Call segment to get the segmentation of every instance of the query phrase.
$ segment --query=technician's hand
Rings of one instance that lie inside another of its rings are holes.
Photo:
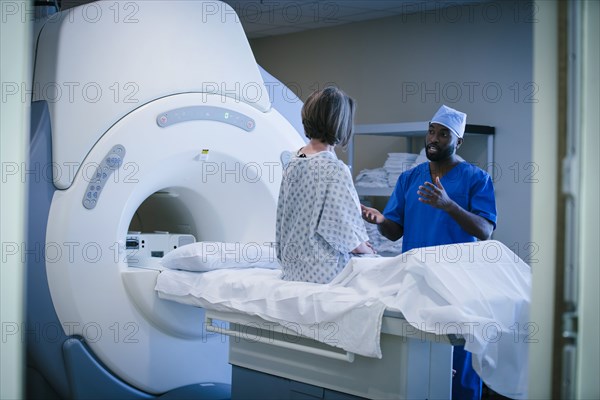
[[[440,178],[436,176],[435,185],[433,183],[426,181],[423,185],[419,186],[417,193],[420,197],[417,199],[421,202],[446,211],[449,210],[454,203],[449,197],[447,193],[441,183]]]
[[[361,208],[362,218],[366,221],[373,224],[382,224],[385,219],[384,217],[377,209],[373,208],[367,207],[361,204]]]

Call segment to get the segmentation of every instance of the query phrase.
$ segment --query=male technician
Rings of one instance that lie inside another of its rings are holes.
[[[488,240],[496,226],[496,211],[494,190],[491,177],[483,170],[464,161],[456,155],[456,150],[462,145],[466,122],[466,114],[443,105],[436,113],[430,123],[425,139],[426,156],[429,160],[403,173],[399,178],[393,193],[382,214],[378,210],[361,205],[363,218],[368,222],[377,224],[380,234],[393,241],[403,238],[402,251],[406,252],[412,249],[430,246]],[[456,372],[453,379],[452,392],[452,399],[481,399],[481,380],[472,367],[470,354],[461,346],[454,348],[453,368]]]

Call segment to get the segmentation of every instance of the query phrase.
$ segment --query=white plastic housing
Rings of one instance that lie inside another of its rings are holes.
[[[269,97],[247,40],[235,11],[225,4],[218,1],[161,0],[126,2],[104,1],[100,0],[70,9],[51,17],[43,27],[38,43],[34,76],[33,100],[47,100],[52,122],[54,168],[60,171],[54,175],[55,185],[60,189],[68,188],[90,149],[110,127],[133,110],[153,100],[176,93],[197,92],[223,94],[266,113],[270,108]]]
[[[125,237],[139,205],[156,192],[169,193],[183,211],[171,224],[188,224],[191,233],[199,240],[261,243],[274,241],[276,204],[281,177],[280,152],[303,146],[301,138],[283,117],[274,110],[264,113],[245,103],[217,95],[181,94],[158,99],[132,112],[112,127],[91,150],[69,189],[56,192],[51,205],[47,234],[47,274],[52,299],[59,318],[68,335],[82,335],[93,351],[110,370],[129,383],[150,393],[161,393],[179,386],[204,381],[228,381],[226,344],[220,336],[202,333],[203,310],[159,299],[153,290],[158,271],[128,267],[126,262]],[[255,130],[248,132],[228,124],[212,121],[189,121],[162,128],[156,123],[157,116],[165,111],[190,105],[207,105],[225,107],[247,115],[256,121]],[[94,210],[86,209],[81,203],[90,183],[88,165],[97,165],[116,143],[126,148],[126,155],[121,166],[106,184]],[[208,158],[202,157],[207,148]],[[158,214],[169,211],[157,209]]]

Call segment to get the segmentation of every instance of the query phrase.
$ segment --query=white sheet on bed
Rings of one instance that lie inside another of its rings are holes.
[[[529,319],[531,276],[530,268],[502,243],[493,241],[421,248],[392,258],[354,258],[334,281],[327,285],[280,281],[280,271],[259,269],[221,270],[204,273],[181,271],[163,271],[158,278],[156,289],[161,298],[221,311],[236,311],[259,316],[265,320],[293,325],[307,336],[364,356],[381,357],[379,341],[382,315],[385,308],[402,312],[408,322],[420,330],[441,334],[458,333],[466,339],[465,349],[473,353],[473,366],[489,387],[504,395],[515,398],[527,398],[528,342],[535,342],[535,326]]]

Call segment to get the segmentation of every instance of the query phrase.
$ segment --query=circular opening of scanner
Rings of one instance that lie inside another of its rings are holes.
[[[163,256],[176,248],[186,244],[201,241],[239,242],[255,241],[259,242],[268,241],[273,235],[274,216],[275,203],[264,182],[245,184],[249,197],[239,196],[238,191],[242,183],[212,185],[208,184],[200,185],[160,187],[145,198],[133,213],[129,222],[126,241],[127,263],[121,274],[129,297],[147,321],[165,333],[186,338],[202,337],[202,328],[198,321],[202,321],[204,310],[159,298],[154,289],[159,270],[163,268],[160,262]],[[273,223],[265,224],[265,220]]]
[[[154,193],[144,200],[135,212],[129,226],[128,231],[146,233],[161,232],[166,232],[178,234],[187,234],[197,237],[197,231],[191,211],[187,208],[189,207],[183,202],[190,197],[190,193],[180,193],[187,191],[182,188],[166,188]],[[194,203],[198,204],[199,199]]]
[[[197,218],[199,207],[206,206],[206,200],[197,192],[183,187],[169,187],[157,191],[146,198],[136,210],[130,222],[126,242],[127,261],[128,267],[122,275],[129,296],[140,312],[155,326],[166,333],[182,337],[200,337],[202,332],[198,323],[203,317],[203,310],[160,299],[154,291],[158,270],[161,269],[160,261],[165,254],[183,245],[195,242],[198,234]]]

